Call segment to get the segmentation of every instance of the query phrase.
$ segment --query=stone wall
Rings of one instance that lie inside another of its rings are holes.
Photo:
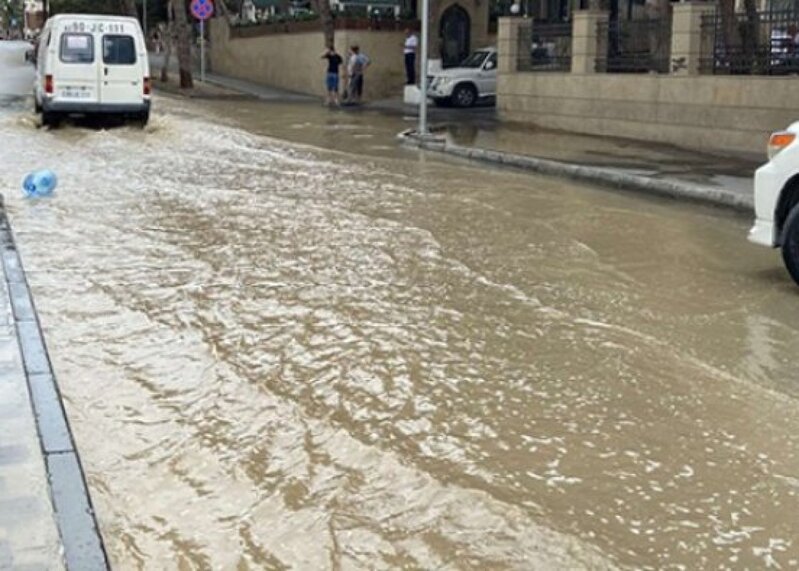
[[[713,6],[705,3],[682,3],[674,6],[671,55],[673,68],[671,73],[614,74],[595,72],[596,55],[606,49],[597,35],[597,22],[608,15],[589,11],[576,13],[573,19],[571,73],[560,73],[519,71],[517,64],[521,42],[520,31],[530,24],[519,18],[501,18],[499,23],[498,112],[501,119],[587,134],[606,135],[666,143],[709,151],[727,151],[763,154],[769,133],[786,127],[799,118],[799,81],[791,76],[717,75],[701,75],[698,63],[701,52],[700,16]]]
[[[213,71],[228,76],[297,92],[322,96],[324,92],[324,62],[319,58],[324,49],[324,39],[321,31],[312,31],[300,33],[267,34],[255,37],[239,38],[230,37],[228,24],[222,19],[212,19],[210,26],[210,59]],[[338,30],[335,37],[337,50],[346,60],[346,51],[349,45],[356,44],[371,58],[372,64],[367,71],[365,86],[365,98],[373,100],[397,96],[401,96],[404,82],[404,65],[402,51],[404,33],[400,31]]]
[[[504,73],[498,77],[498,110],[502,119],[582,133],[614,136],[668,143],[690,148],[764,154],[768,133],[782,128],[799,119],[799,81],[792,77],[638,75],[543,73]]]

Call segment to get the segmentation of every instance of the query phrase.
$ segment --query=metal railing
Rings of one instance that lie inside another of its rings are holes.
[[[605,46],[600,44],[599,56],[596,61],[596,71],[603,73],[646,73],[650,72],[665,73],[670,72],[671,30],[671,18],[663,18],[602,22],[598,23],[598,37],[601,42],[607,42]]]
[[[718,11],[703,16],[701,29],[702,49],[700,60],[700,72],[710,74],[784,75],[799,73],[799,11],[769,11],[746,13],[733,13],[726,16]]]
[[[518,71],[550,72],[569,72],[571,67],[572,27],[571,22],[553,23],[541,23],[533,21],[531,26],[520,30],[519,39],[520,37]]]

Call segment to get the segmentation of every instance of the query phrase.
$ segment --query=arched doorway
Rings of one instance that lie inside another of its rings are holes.
[[[439,35],[442,63],[443,67],[455,66],[466,58],[470,52],[470,41],[471,21],[468,12],[459,5],[455,4],[446,9],[441,16]]]

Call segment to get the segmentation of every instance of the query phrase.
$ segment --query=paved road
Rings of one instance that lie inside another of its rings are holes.
[[[394,135],[413,119],[370,112],[329,111],[316,104],[268,103],[220,92],[199,100],[158,97],[151,127],[103,129],[78,125],[42,131],[22,108],[3,113],[0,126],[15,155],[0,155],[0,186],[16,185],[20,173],[38,164],[54,168],[62,180],[55,198],[31,205],[12,193],[9,205],[113,561],[120,568],[438,568],[732,568],[796,567],[799,561],[799,387],[794,359],[799,350],[799,298],[775,254],[745,243],[749,220],[722,211],[486,168],[398,149]]]

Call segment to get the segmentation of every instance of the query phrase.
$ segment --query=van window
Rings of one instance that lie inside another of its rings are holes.
[[[94,60],[94,49],[93,36],[89,34],[69,33],[64,33],[61,38],[60,57],[62,62],[67,63],[92,63]]]
[[[122,35],[107,35],[103,37],[103,61],[107,64],[128,65],[136,63],[136,54],[134,38],[130,36]]]

